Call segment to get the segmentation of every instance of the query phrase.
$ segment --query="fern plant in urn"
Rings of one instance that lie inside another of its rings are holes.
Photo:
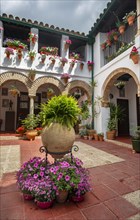
[[[75,140],[75,133],[74,128],[73,128],[77,121],[80,113],[80,109],[77,102],[73,97],[69,97],[65,95],[58,95],[60,96],[55,96],[50,100],[46,103],[42,103],[41,105],[40,118],[42,123],[43,129],[41,136],[43,145],[46,148],[48,153],[52,155],[52,157],[56,159],[61,158],[67,153],[71,150],[72,147]]]

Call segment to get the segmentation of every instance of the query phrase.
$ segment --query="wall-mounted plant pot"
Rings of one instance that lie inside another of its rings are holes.
[[[133,55],[130,55],[130,57],[134,63],[134,64],[138,64],[139,60],[139,55],[137,54]]]
[[[131,26],[134,24],[135,16],[129,16],[127,20],[127,21],[130,27]]]
[[[119,30],[120,34],[124,34],[125,30],[125,25],[123,25],[119,27]]]

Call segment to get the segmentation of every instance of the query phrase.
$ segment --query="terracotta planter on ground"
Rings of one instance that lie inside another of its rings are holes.
[[[68,195],[68,191],[64,190],[60,190],[59,193],[59,195],[57,195],[56,200],[58,203],[64,203],[67,199]]]
[[[46,201],[42,202],[38,201],[36,203],[38,207],[42,209],[46,209],[52,207],[53,203],[53,201],[51,201],[47,202],[49,201],[44,202]]]
[[[35,136],[37,136],[37,131],[35,130],[29,130],[26,132],[26,136],[28,140],[33,140],[31,141],[35,140]]]
[[[99,138],[98,134],[94,134],[94,138],[97,142],[99,139]]]
[[[107,131],[106,133],[107,139],[112,140],[114,140],[116,136],[116,131],[114,130],[112,131]]]
[[[28,200],[29,201],[34,199],[33,195],[32,195],[28,193],[23,193],[23,196],[24,200]]]

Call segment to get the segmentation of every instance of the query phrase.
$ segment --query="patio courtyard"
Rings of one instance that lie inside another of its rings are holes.
[[[39,209],[33,201],[25,201],[21,193],[17,188],[16,183],[16,172],[20,167],[22,163],[35,156],[44,157],[46,156],[39,152],[39,148],[42,144],[39,136],[33,141],[21,140],[16,137],[11,135],[12,136],[0,136],[1,144],[0,153],[1,180],[0,203],[0,220],[59,220],[116,220],[118,219],[123,220],[125,219],[130,220],[140,220],[140,154],[133,154],[131,144],[127,139],[124,144],[123,139],[112,142],[103,141],[103,142],[92,140],[85,140],[80,138],[76,138],[75,145],[79,146],[79,151],[72,154],[81,159],[84,163],[84,167],[88,168],[91,176],[92,191],[87,193],[83,202],[76,203],[69,201],[62,204],[54,202],[53,207],[45,210]],[[48,159],[53,162],[52,156],[48,156]]]

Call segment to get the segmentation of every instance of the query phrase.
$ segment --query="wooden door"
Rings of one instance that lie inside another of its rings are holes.
[[[118,136],[129,136],[129,105],[128,100],[124,99],[117,99],[117,105],[120,105],[121,108],[124,109],[124,113],[125,117],[124,116],[122,121],[118,121]]]

